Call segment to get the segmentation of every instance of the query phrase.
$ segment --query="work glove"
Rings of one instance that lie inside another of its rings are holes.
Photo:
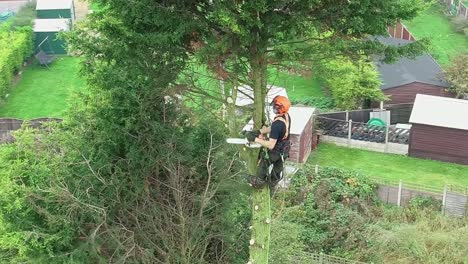
[[[250,142],[254,142],[256,137],[257,138],[260,134],[261,133],[257,130],[258,131],[250,131],[246,132],[246,135],[245,135],[249,143]]]

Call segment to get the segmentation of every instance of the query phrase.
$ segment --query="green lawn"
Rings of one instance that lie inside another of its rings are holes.
[[[432,44],[431,53],[438,62],[443,65],[447,65],[450,60],[448,59],[458,54],[464,52],[468,52],[468,38],[462,34],[454,31],[450,21],[443,13],[438,5],[435,5],[419,15],[411,21],[405,21],[404,23],[412,34],[417,38],[421,38],[425,37],[430,39]]]
[[[288,96],[291,100],[295,100],[300,99],[306,97],[324,97],[325,95],[318,80],[312,77],[305,77],[297,75],[289,74],[282,72],[278,72],[273,69],[269,71],[269,84],[286,88]]]
[[[12,117],[24,119],[29,119],[41,117],[61,117],[67,106],[67,99],[73,91],[79,90],[85,85],[85,81],[78,76],[79,66],[79,58],[69,57],[58,57],[49,67],[50,69],[34,64],[30,66],[25,70],[19,83],[12,91],[5,104],[0,107],[0,117]]]
[[[371,177],[376,177],[394,180],[401,180],[415,183],[441,187],[446,183],[464,186],[468,186],[468,166],[429,160],[418,159],[400,155],[388,154],[336,146],[333,144],[322,143],[318,146],[318,150],[312,153],[308,163],[311,164],[317,164],[321,166],[332,166],[353,169]]]

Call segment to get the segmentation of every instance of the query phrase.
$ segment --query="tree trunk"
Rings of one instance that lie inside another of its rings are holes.
[[[232,100],[232,103],[228,102],[226,107],[228,128],[229,134],[232,137],[239,137],[239,130],[236,112],[235,114],[236,107],[235,103],[237,98],[237,94],[238,84],[236,80],[234,83],[227,83],[224,85],[229,85],[230,91],[230,96],[228,95]]]
[[[250,247],[250,261],[254,263],[268,263],[270,236],[270,221],[271,217],[270,206],[270,191],[268,186],[253,192],[252,203],[253,208]],[[253,115],[254,125],[254,129],[260,129],[266,118],[264,112],[265,106],[266,82],[266,60],[263,54],[256,57],[251,61],[252,77],[252,86],[254,93],[254,111]],[[257,164],[259,151],[255,149],[246,149],[248,158],[247,160],[249,173],[252,175],[257,175]]]

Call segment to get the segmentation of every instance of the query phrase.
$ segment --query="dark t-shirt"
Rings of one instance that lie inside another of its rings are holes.
[[[270,133],[270,137],[271,139],[275,139],[277,140],[276,145],[280,142],[283,141],[283,138],[286,132],[286,127],[285,123],[279,120],[275,120],[272,124]],[[283,115],[283,118],[288,118],[289,128],[290,130],[291,123],[291,119],[289,115]],[[289,136],[285,139],[288,140],[289,140],[290,134],[287,135]]]

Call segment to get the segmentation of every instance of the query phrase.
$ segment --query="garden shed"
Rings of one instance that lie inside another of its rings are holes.
[[[37,12],[37,17],[41,19],[51,19],[66,18],[74,20],[75,16],[74,5],[73,0],[37,0],[36,10]]]
[[[61,39],[57,39],[58,33],[62,31],[70,31],[70,19],[36,19],[34,22],[35,48],[38,50],[42,49],[45,52],[51,54],[66,54],[66,44],[65,40]]]
[[[424,54],[413,59],[403,58],[392,64],[388,64],[378,61],[375,62],[382,82],[381,89],[385,95],[390,96],[390,101],[387,101],[386,104],[394,104],[413,103],[417,94],[424,94],[447,97],[454,97],[454,94],[445,90],[450,86],[441,76],[443,70],[438,63],[428,54]],[[385,45],[396,46],[401,46],[410,43],[411,41],[402,39],[378,37],[378,40]]]
[[[313,117],[315,112],[315,108],[298,106],[292,106],[289,111],[291,121],[290,140],[292,144],[288,161],[299,163],[305,163],[307,160],[313,148],[313,138],[312,134],[313,128]],[[248,131],[252,130],[253,124],[252,119],[243,129]],[[270,119],[273,120],[275,116],[271,110],[270,113]]]
[[[459,99],[418,94],[411,114],[410,121],[412,125],[410,136],[409,155],[413,157],[431,159],[468,165],[468,120],[467,116],[468,110],[468,101]]]

